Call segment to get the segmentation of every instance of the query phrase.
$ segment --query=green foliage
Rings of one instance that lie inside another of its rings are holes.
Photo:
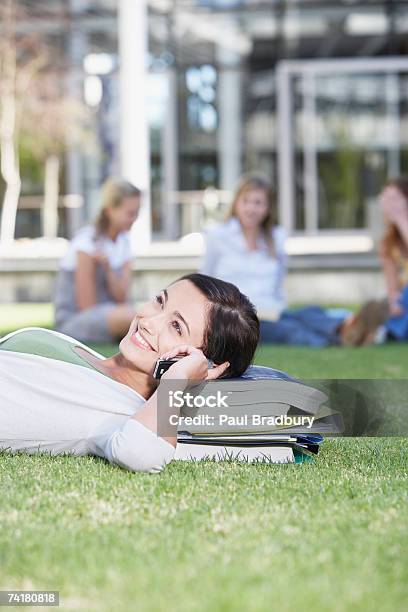
[[[34,326],[51,328],[53,323],[53,309],[52,304],[46,303],[23,303],[19,304],[0,304],[0,336],[4,335],[9,332],[20,328]]]
[[[331,228],[349,228],[362,227],[364,220],[361,215],[362,195],[362,173],[364,158],[364,152],[358,149],[353,145],[349,136],[342,127],[332,127],[336,144],[336,148],[333,154],[321,159],[319,165],[319,176],[325,188],[325,199],[327,203],[327,210],[323,211],[321,206],[320,217],[320,227]]]
[[[32,147],[30,142],[22,135],[19,148],[19,155],[21,174],[23,181],[23,186],[32,193],[33,192],[41,192],[43,188],[43,182],[44,168],[43,161],[36,150]]]

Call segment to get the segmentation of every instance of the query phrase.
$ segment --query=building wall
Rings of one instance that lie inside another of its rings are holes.
[[[350,257],[345,255],[320,257],[312,256],[294,256],[290,258],[287,282],[287,291],[290,303],[354,304],[358,304],[370,298],[381,297],[386,292],[378,262],[374,256],[361,254]],[[57,260],[26,260],[19,258],[0,262],[0,284],[2,288],[0,295],[0,303],[29,302],[52,302],[57,266]],[[182,275],[196,271],[200,262],[200,257],[157,257],[139,257],[134,263],[131,295],[134,302],[142,302],[149,299],[159,290]]]

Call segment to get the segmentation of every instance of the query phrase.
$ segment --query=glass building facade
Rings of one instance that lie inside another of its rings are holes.
[[[178,187],[181,192],[216,188],[222,205],[228,199],[238,177],[243,171],[260,170],[272,177],[279,201],[280,219],[291,234],[370,231],[375,215],[375,199],[387,177],[408,172],[408,6],[406,2],[300,0],[296,1],[212,0],[168,2],[150,1],[149,34],[152,74],[173,70],[176,75]],[[205,201],[198,199],[202,216],[206,212]],[[160,167],[160,154],[157,150],[156,161]]]
[[[376,197],[387,177],[408,173],[408,2],[393,0],[146,0],[147,24],[146,91],[139,94],[146,96],[150,165],[150,210],[153,240],[171,240],[201,229],[209,220],[220,217],[242,172],[258,170],[271,176],[276,189],[279,218],[291,235],[372,234],[378,212]],[[68,68],[70,92],[82,99],[90,110],[95,143],[86,154],[74,149],[65,156],[63,192],[84,194],[83,214],[89,216],[97,206],[99,184],[108,175],[121,173],[119,134],[121,124],[119,74],[120,68],[118,14],[121,0],[26,1],[21,3],[58,51],[59,60]],[[61,225],[61,234],[69,234],[69,222]],[[23,211],[20,212],[20,235],[24,235]]]

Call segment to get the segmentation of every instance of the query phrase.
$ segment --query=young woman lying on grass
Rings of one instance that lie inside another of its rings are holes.
[[[95,454],[132,471],[159,472],[173,458],[177,441],[176,425],[170,430],[166,420],[169,437],[157,436],[157,389],[159,382],[152,375],[156,360],[184,356],[164,374],[161,380],[172,381],[172,389],[184,389],[189,381],[241,375],[251,363],[259,338],[259,324],[253,305],[234,285],[200,274],[190,274],[173,283],[138,311],[119,347],[119,353],[107,359],[68,336],[39,328],[28,328],[12,333],[0,340],[0,449],[33,453],[44,451],[54,454],[70,452],[76,455]],[[216,366],[208,370],[207,358],[212,360]]]

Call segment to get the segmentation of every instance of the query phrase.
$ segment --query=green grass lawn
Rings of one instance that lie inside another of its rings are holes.
[[[408,532],[407,523],[408,487],[408,441],[404,438],[326,440],[315,462],[295,465],[260,465],[173,462],[161,475],[132,474],[94,457],[55,457],[0,454],[0,589],[60,589],[62,610],[129,611],[294,611],[314,609],[329,611],[402,611],[408,608]],[[315,349],[284,347],[260,347],[256,362],[280,368],[300,377],[384,377],[393,378],[406,377],[407,347],[400,344],[360,349]],[[13,307],[5,318],[5,307],[0,307],[0,334],[15,327],[51,324],[43,307],[23,309]],[[107,355],[115,351],[113,345],[95,347]]]
[[[8,332],[24,327],[32,326],[47,327],[52,327],[53,317],[53,309],[52,304],[46,303],[24,303],[20,304],[0,304],[0,336]]]
[[[325,349],[313,349],[305,347],[270,346],[261,346],[257,352],[255,362],[284,370],[300,378],[408,378],[408,345],[391,343],[386,345],[357,348],[332,347]],[[29,326],[52,327],[52,306],[48,304],[22,304],[0,305],[0,336],[19,328]],[[113,345],[94,345],[92,347],[107,356],[113,355],[118,348]]]

